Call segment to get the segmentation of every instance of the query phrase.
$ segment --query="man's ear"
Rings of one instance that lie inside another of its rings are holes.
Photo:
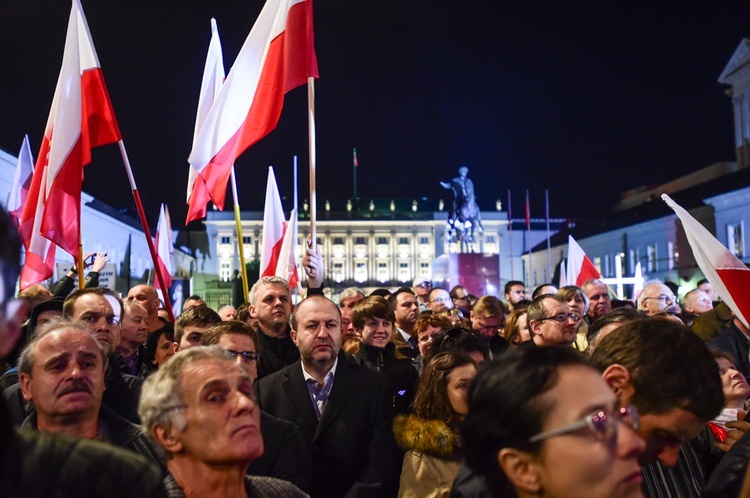
[[[528,323],[529,329],[533,332],[531,333],[537,334],[541,328],[542,323],[537,321],[533,321]]]
[[[540,492],[542,488],[538,468],[533,458],[529,453],[512,448],[503,448],[498,452],[497,457],[498,464],[514,487],[521,489],[530,494],[536,494]]]
[[[606,381],[618,399],[621,405],[625,405],[630,404],[635,392],[632,382],[632,378],[628,369],[624,366],[620,364],[613,364],[606,368],[602,374],[602,378]]]
[[[290,332],[290,337],[295,345],[299,345],[297,343],[297,331],[293,329],[291,329]]]
[[[248,308],[249,313],[252,318],[257,318],[256,308],[254,305],[250,305]]]
[[[173,454],[181,451],[183,447],[181,440],[179,436],[180,433],[174,425],[172,425],[168,428],[164,428],[155,424],[151,430],[151,434],[154,440],[167,451]]]
[[[32,399],[30,388],[31,378],[27,373],[21,373],[19,379],[20,385],[22,392],[24,400],[31,401]]]

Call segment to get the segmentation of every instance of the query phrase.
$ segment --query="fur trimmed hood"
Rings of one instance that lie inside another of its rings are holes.
[[[442,420],[425,420],[412,415],[399,415],[394,419],[393,429],[396,440],[400,448],[406,451],[412,451],[429,454],[441,458],[451,458],[458,448],[458,436]]]

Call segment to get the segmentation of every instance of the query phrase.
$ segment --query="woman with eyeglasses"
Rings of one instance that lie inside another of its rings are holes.
[[[444,352],[436,355],[424,369],[418,387],[411,414],[397,416],[394,422],[394,433],[398,444],[405,452],[398,496],[420,498],[449,496],[452,483],[464,460],[459,438],[459,424],[467,414],[468,388],[477,371],[476,363],[466,355],[456,352]]]
[[[518,348],[509,352],[502,362],[493,362],[475,377],[469,391],[468,414],[462,426],[463,445],[468,464],[478,474],[484,477],[491,496],[524,498],[538,496],[553,498],[619,498],[642,497],[642,475],[638,458],[645,448],[645,443],[634,431],[638,423],[637,412],[633,406],[619,407],[616,398],[599,373],[587,363],[581,354],[567,347],[551,346],[542,348]]]

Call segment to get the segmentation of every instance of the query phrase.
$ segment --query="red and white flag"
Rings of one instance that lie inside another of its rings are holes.
[[[281,248],[283,243],[285,219],[283,209],[274,174],[273,168],[269,166],[264,211],[263,228],[261,246],[260,269],[260,277],[276,275],[276,269],[278,265]]]
[[[193,141],[193,147],[197,142],[200,131],[213,104],[224,82],[225,76],[221,44],[216,21],[212,17],[211,22],[212,33],[203,74],[196,118]],[[203,178],[194,167],[190,166],[187,191],[188,212],[186,221],[186,225],[194,220],[205,218],[210,195]]]
[[[750,294],[748,290],[750,283],[750,269],[723,245],[702,225],[683,208],[676,203],[667,194],[662,194],[662,198],[675,212],[681,222],[697,263],[704,275],[711,283],[721,298],[741,321],[746,326],[750,326]]]
[[[283,242],[280,251],[275,275],[287,280],[290,288],[296,287],[299,280],[297,269],[295,253],[297,226],[297,210],[293,209],[290,215],[289,223],[285,223]]]
[[[204,179],[212,200],[218,208],[223,209],[231,167],[239,155],[274,129],[281,114],[285,93],[305,83],[308,77],[318,77],[318,68],[313,43],[312,0],[267,0],[237,57],[217,98],[200,130],[188,160]]]
[[[6,204],[6,211],[20,224],[23,209],[26,202],[31,185],[32,177],[34,169],[34,161],[30,146],[28,135],[25,135],[18,157],[16,168],[13,180]]]
[[[575,285],[580,287],[587,280],[592,279],[601,278],[601,274],[593,263],[573,237],[569,235],[569,241],[567,259],[567,269],[566,273],[567,285]]]
[[[166,204],[161,204],[159,220],[157,225],[155,246],[157,250],[157,259],[166,289],[163,289],[165,297],[167,295],[172,283],[172,256],[174,245],[174,241],[170,217]],[[157,289],[161,288],[158,277],[154,283]]]
[[[59,246],[74,257],[78,257],[80,233],[81,193],[84,167],[91,162],[91,148],[119,141],[121,137],[86,20],[79,1],[73,0],[66,39],[62,66],[32,181],[28,199],[23,211],[20,229],[26,250],[26,258],[21,277],[21,289],[53,276],[54,248],[49,241]]]

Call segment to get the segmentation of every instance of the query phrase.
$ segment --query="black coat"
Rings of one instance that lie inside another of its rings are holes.
[[[377,371],[386,377],[389,387],[389,392],[392,402],[392,407],[396,410],[396,414],[403,414],[407,413],[415,395],[419,376],[417,370],[413,368],[410,359],[401,360],[396,358],[396,345],[389,342],[384,349],[361,342],[359,351],[354,356],[358,363],[362,364],[373,370]]]
[[[320,421],[318,421],[299,361],[277,372],[259,380],[256,384],[256,398],[261,408],[272,415],[292,422],[299,428],[312,459],[311,494],[312,498],[330,498],[363,496],[385,498],[396,495],[401,467],[402,454],[396,445],[391,428],[393,411],[388,396],[386,379],[378,373],[356,363],[350,355],[340,351],[333,386]]]

